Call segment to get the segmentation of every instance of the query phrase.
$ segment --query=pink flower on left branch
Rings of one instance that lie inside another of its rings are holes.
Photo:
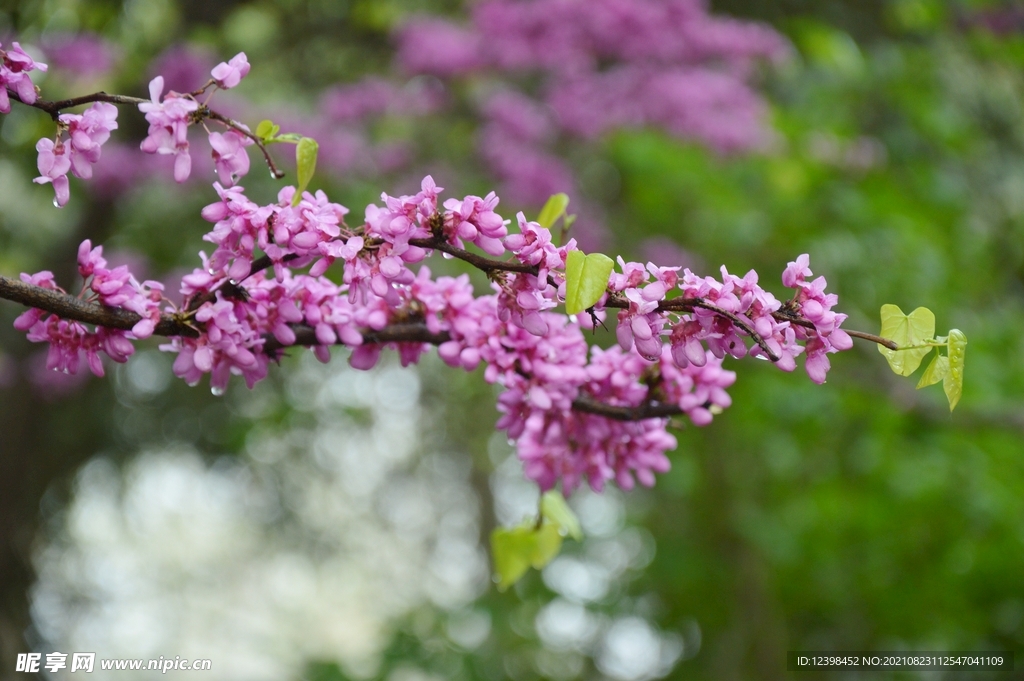
[[[52,183],[55,191],[55,205],[61,207],[65,205],[69,199],[69,184],[67,173],[71,167],[71,160],[67,153],[67,147],[61,142],[55,143],[52,139],[44,138],[37,141],[36,148],[38,153],[37,164],[40,176],[35,178],[34,182],[38,184]]]
[[[64,114],[59,117],[60,125],[68,130],[69,138],[68,142],[46,138],[40,139],[36,146],[38,154],[37,167],[41,175],[33,180],[39,184],[51,183],[55,191],[55,205],[62,207],[69,201],[69,185],[67,174],[70,170],[76,177],[87,179],[92,178],[93,166],[100,158],[102,144],[109,139],[111,131],[117,128],[117,109],[113,104],[99,102],[94,104],[81,115]]]
[[[110,132],[118,128],[117,119],[118,112],[117,107],[110,103],[96,102],[81,115],[64,114],[59,117],[59,121],[66,126],[69,134],[71,151],[70,155],[71,169],[75,176],[84,179],[92,178],[92,165],[99,161],[101,154],[101,146],[110,139]]]
[[[33,342],[48,342],[50,347],[47,360],[47,368],[65,373],[74,373],[78,370],[83,354],[92,373],[101,378],[105,373],[99,353],[104,353],[118,363],[124,363],[135,352],[131,340],[147,338],[152,335],[160,318],[163,286],[159,282],[147,281],[140,284],[123,265],[109,270],[102,254],[102,246],[93,248],[90,240],[86,240],[80,246],[78,253],[78,271],[85,281],[82,293],[90,292],[90,298],[110,307],[121,307],[140,314],[143,318],[129,331],[100,327],[91,330],[82,323],[63,319],[36,308],[29,309],[15,320],[15,328],[27,332],[27,339]],[[32,275],[22,274],[21,279],[26,283],[52,290],[64,292],[54,281],[52,273],[45,271]]]
[[[162,76],[158,76],[151,81],[149,87],[152,102],[139,104],[139,110],[144,113],[149,125],[148,135],[140,145],[141,150],[147,153],[156,153],[164,155],[175,154],[174,175],[176,182],[181,183],[187,179],[191,170],[187,132],[193,113],[199,108],[199,104],[193,99],[171,91],[161,99],[164,87],[164,80]]]
[[[31,105],[35,103],[37,99],[35,87],[27,73],[33,70],[45,72],[48,68],[46,64],[34,61],[21,47],[18,42],[14,42],[11,48],[5,51],[0,42],[0,113],[10,113],[10,103],[7,88],[14,90],[23,103]]]

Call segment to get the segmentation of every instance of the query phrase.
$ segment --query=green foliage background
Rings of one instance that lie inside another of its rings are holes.
[[[963,399],[951,417],[938,387],[916,392],[914,379],[894,377],[874,347],[863,345],[836,357],[825,387],[754,361],[737,362],[733,405],[709,427],[681,429],[672,468],[653,489],[629,495],[630,520],[654,536],[656,557],[596,607],[614,613],[653,593],[652,618],[666,630],[696,619],[703,634],[699,654],[678,664],[671,679],[784,679],[786,650],[1017,650],[1024,649],[1024,228],[1024,26],[1002,36],[970,25],[964,18],[995,5],[928,0],[758,3],[730,0],[711,4],[720,10],[770,21],[793,41],[799,53],[789,65],[764,77],[778,139],[771,153],[729,159],[654,131],[617,132],[588,153],[613,169],[596,188],[607,201],[617,251],[629,256],[641,240],[656,234],[674,240],[713,272],[724,262],[733,273],[755,268],[770,286],[788,261],[807,251],[816,274],[825,274],[853,328],[876,331],[881,304],[932,308],[940,329],[962,328],[970,339]],[[412,11],[462,12],[459,2],[285,0],[273,3],[51,1],[4,5],[0,30],[30,36],[60,28],[90,28],[118,42],[125,56],[109,91],[142,92],[147,62],[169,43],[184,39],[213,47],[224,58],[244,48],[254,66],[242,92],[260,106],[284,99],[313,103],[323,87],[389,69],[389,28]],[[147,443],[185,439],[211,455],[238,450],[252,424],[224,402],[178,382],[144,405],[117,402],[110,382],[90,381],[82,392],[57,402],[39,400],[23,381],[0,390],[0,503],[3,676],[24,646],[32,539],[59,515],[77,466],[100,449],[127,457]],[[45,117],[17,111],[0,122],[0,173],[22,193],[18,203],[6,191],[0,206],[0,270],[8,275],[48,267],[69,280],[76,244],[85,237],[145,253],[160,270],[192,265],[204,226],[197,213],[211,197],[154,184],[115,204],[85,200],[79,183],[67,212],[54,215],[47,190],[29,186],[34,139],[49,133]],[[411,623],[397,633],[382,673],[411,661],[448,678],[539,678],[529,662],[540,644],[522,625],[552,596],[534,572],[508,593],[489,592],[481,601],[495,621],[491,640],[473,654],[431,645]],[[427,367],[425,392],[450,446],[470,452],[482,475],[481,496],[486,503],[487,443],[494,423],[493,397],[480,378]],[[420,123],[384,119],[371,132],[380,139],[417,138],[420,160],[455,169],[459,194],[488,189],[472,158],[472,128],[463,116]],[[361,207],[395,178],[317,178],[336,201]],[[17,306],[0,306],[2,348],[16,359],[32,350],[10,327]],[[342,679],[342,668],[328,659],[310,661],[307,679]],[[801,673],[800,678],[917,678],[906,675]],[[140,135],[142,125],[125,112],[122,133]],[[271,427],[289,426],[287,406],[271,417]],[[260,171],[257,190],[273,191]]]

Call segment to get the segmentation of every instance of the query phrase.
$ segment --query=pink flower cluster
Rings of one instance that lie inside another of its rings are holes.
[[[27,104],[34,104],[37,99],[36,89],[28,74],[30,71],[37,70],[45,72],[48,68],[46,64],[34,61],[21,47],[18,42],[14,42],[9,50],[3,50],[0,42],[0,113],[10,113],[9,88],[17,94],[21,101]]]
[[[612,273],[609,290],[623,293],[629,307],[618,312],[617,339],[624,350],[634,349],[647,360],[656,361],[662,354],[662,336],[668,336],[672,356],[678,366],[705,366],[709,353],[720,360],[727,355],[740,359],[747,355],[764,358],[770,357],[759,344],[748,347],[744,338],[751,329],[770,351],[776,366],[785,371],[795,370],[795,358],[807,350],[807,373],[816,383],[824,383],[829,366],[826,354],[852,348],[852,339],[839,326],[847,317],[830,311],[839,298],[833,294],[824,294],[826,282],[822,276],[807,284],[809,257],[805,254],[789,265],[783,275],[783,285],[799,289],[794,299],[785,305],[758,285],[758,274],[752,270],[743,277],[730,274],[723,265],[720,280],[710,277],[699,277],[686,268],[679,277],[679,269],[619,261],[622,273]],[[665,313],[661,305],[669,301],[668,293],[676,288],[683,293],[677,300],[687,311]],[[791,319],[813,322],[814,328],[794,324]]]
[[[36,145],[39,175],[34,181],[40,184],[52,184],[55,192],[55,205],[62,208],[69,200],[68,171],[81,179],[92,178],[93,167],[100,159],[102,145],[108,141],[111,131],[117,128],[117,108],[111,103],[96,102],[82,114],[61,114],[58,119],[60,128],[56,140],[45,138],[39,140]],[[180,183],[187,179],[191,171],[191,160],[187,135],[188,126],[197,121],[201,106],[191,94],[182,95],[172,91],[164,95],[164,78],[158,75],[150,83],[150,101],[138,105],[149,124],[148,136],[140,143],[141,150],[151,154],[174,155],[174,179]],[[23,102],[30,104],[36,101],[36,89],[26,73],[35,69],[46,71],[47,65],[35,62],[15,42],[9,51],[0,50],[0,111],[6,114],[10,109],[8,87],[12,88]],[[238,130],[229,128],[225,133],[211,132],[209,136],[215,168],[223,186],[231,186],[249,171],[250,161],[245,148],[255,142]],[[212,69],[213,83],[223,90],[236,86],[250,69],[244,53],[240,53],[228,62],[223,62]],[[69,143],[62,142],[61,133],[67,130]]]
[[[139,110],[144,113],[149,126],[147,137],[140,144],[141,150],[149,154],[174,155],[174,177],[177,183],[185,182],[191,173],[191,160],[187,135],[188,126],[198,120],[200,104],[191,94],[181,94],[173,91],[163,94],[165,85],[163,76],[157,76],[149,84],[151,101],[139,104]],[[234,129],[223,133],[210,133],[210,142],[217,172],[223,184],[230,186],[249,171],[249,159],[244,147],[252,144],[252,140]],[[220,89],[227,89],[237,86],[251,68],[244,53],[240,53],[228,62],[222,62],[212,69],[211,74],[214,82]]]
[[[785,304],[759,286],[757,273],[700,277],[686,269],[620,260],[599,302],[575,319],[553,312],[566,299],[566,262],[577,241],[556,245],[549,230],[518,213],[516,232],[499,213],[496,193],[440,201],[442,189],[427,175],[415,194],[390,196],[366,207],[361,224],[347,224],[349,210],[320,191],[300,194],[286,186],[269,206],[250,200],[235,182],[249,171],[246,130],[231,122],[228,132],[210,134],[219,200],[201,211],[214,228],[204,237],[215,249],[181,284],[181,308],[164,299],[159,282],[138,282],[125,266],[109,268],[100,248],[83,241],[77,267],[85,282],[79,298],[140,315],[131,330],[95,328],[32,308],[14,322],[33,342],[49,342],[48,368],[75,373],[84,355],[92,372],[103,375],[101,352],[122,363],[133,353],[132,340],[151,337],[168,312],[190,329],[160,348],[177,354],[172,371],[193,386],[209,373],[212,391],[222,394],[234,374],[253,387],[288,346],[307,343],[324,363],[335,343],[349,347],[354,368],[373,368],[385,347],[395,348],[404,366],[416,362],[435,343],[444,363],[470,371],[482,366],[486,381],[502,386],[499,426],[514,440],[528,476],[546,490],[560,484],[566,494],[584,482],[598,490],[610,481],[624,488],[651,483],[670,466],[665,453],[676,445],[664,413],[684,413],[694,425],[704,426],[729,405],[735,374],[722,368],[725,357],[767,357],[788,372],[805,351],[808,375],[820,384],[829,370],[828,354],[852,347],[823,276],[812,280],[807,254],[788,264],[782,282],[796,294]],[[621,60],[637,71],[625,79],[646,89],[640,71],[671,78],[680,61],[691,64],[724,57],[712,76],[741,81],[751,60],[781,49],[773,34],[756,27],[711,21],[694,1],[556,0],[490,0],[478,6],[476,18],[487,23],[499,17],[508,28],[495,41],[513,41],[496,54],[488,42],[469,40],[455,56],[510,68],[544,69],[561,78],[590,78],[593,86],[616,69],[595,71],[600,60]],[[215,67],[207,86],[190,94],[166,93],[160,75],[150,83],[151,101],[139,105],[150,126],[142,151],[175,156],[175,180],[184,182],[191,169],[187,128],[210,113],[194,98],[210,87],[235,88],[250,69],[244,53]],[[60,206],[68,200],[68,171],[88,179],[117,120],[114,106],[98,102],[81,115],[65,114],[58,119],[69,140],[39,140],[39,183],[52,183]],[[504,92],[489,104],[498,141],[524,147],[552,140],[555,120],[525,97]],[[435,249],[466,259],[488,273],[492,293],[477,296],[467,276],[434,278],[423,262]],[[27,77],[13,78],[38,66],[16,47],[3,54],[4,76],[24,100]],[[616,347],[589,347],[582,331],[605,319],[608,309],[617,309]],[[60,292],[49,271],[21,277],[29,284]],[[621,44],[605,44],[625,22],[635,34]],[[668,28],[691,37],[684,46],[663,44]],[[324,275],[335,263],[341,264],[340,284]],[[651,93],[629,92],[630,107]],[[633,122],[666,122],[645,113]],[[430,25],[450,38],[460,30]],[[466,253],[469,243],[492,258]],[[448,72],[470,67],[457,60]],[[612,116],[610,104],[597,114]],[[560,125],[572,119],[559,112]]]
[[[180,95],[172,91],[162,98],[164,87],[164,80],[162,76],[158,76],[149,83],[151,102],[139,104],[139,110],[144,113],[149,126],[147,137],[141,142],[140,147],[143,152],[165,155],[175,155],[174,176],[176,182],[184,182],[189,176],[191,169],[191,161],[187,136],[187,129],[192,120],[193,114],[200,106],[192,97]]]
[[[415,195],[382,196],[382,203],[367,206],[361,226],[346,224],[347,208],[307,191],[293,207],[294,187],[282,189],[275,204],[262,206],[246,198],[243,188],[215,186],[221,200],[204,208],[203,217],[215,224],[205,239],[216,245],[212,255],[182,281],[183,313],[198,335],[174,337],[160,348],[177,353],[173,372],[193,385],[208,373],[213,391],[223,393],[232,375],[241,375],[250,387],[263,378],[282,348],[296,344],[300,327],[315,338],[314,351],[321,361],[329,361],[329,346],[340,343],[352,348],[351,365],[364,370],[376,365],[385,344],[396,348],[404,365],[416,362],[430,347],[420,335],[384,343],[374,340],[375,332],[412,325],[434,335],[442,361],[469,371],[483,364],[485,380],[502,386],[499,426],[515,441],[527,475],[546,490],[560,483],[566,493],[585,481],[597,490],[610,481],[628,489],[638,480],[647,486],[670,465],[664,453],[676,445],[665,417],[612,418],[586,410],[588,404],[631,410],[673,404],[696,425],[705,425],[732,403],[727,391],[736,375],[721,368],[724,356],[766,355],[758,344],[748,348],[744,337],[756,332],[784,370],[794,369],[794,358],[807,347],[810,377],[821,383],[829,366],[825,354],[850,347],[850,337],[838,327],[846,316],[831,311],[837,297],[824,293],[824,278],[808,281],[807,255],[788,265],[783,280],[798,293],[786,306],[758,286],[756,273],[700,278],[689,271],[621,260],[593,314],[602,319],[610,302],[619,307],[616,348],[589,348],[583,334],[589,314],[574,319],[551,312],[565,297],[565,262],[576,242],[556,247],[548,230],[518,214],[518,232],[509,234],[494,194],[439,201],[441,190],[428,175]],[[108,270],[102,251],[86,241],[79,250],[79,269],[93,301],[138,312],[143,318],[130,332],[87,328],[32,309],[15,323],[34,340],[51,342],[50,366],[72,372],[84,351],[94,372],[101,373],[99,350],[122,362],[132,353],[131,339],[151,335],[160,319],[161,287],[152,281],[139,285],[124,266]],[[438,243],[461,249],[466,241],[494,256],[512,253],[508,266],[491,272],[491,295],[476,296],[467,276],[433,278],[428,268],[411,271]],[[322,276],[339,259],[344,264],[341,285]],[[39,286],[55,288],[50,273],[22,277]],[[270,263],[256,265],[257,250],[267,254]]]
[[[69,169],[77,178],[88,179],[92,177],[94,164],[100,160],[101,146],[109,139],[111,131],[117,128],[117,109],[113,104],[96,102],[81,115],[63,114],[59,116],[60,125],[68,131],[69,141],[65,144],[59,137],[56,142],[48,138],[40,139],[37,143],[37,167],[41,175],[33,180],[39,184],[51,183],[55,191],[55,205],[62,208],[69,199],[69,182],[67,176]]]
[[[101,154],[101,147],[110,137],[110,133],[118,127],[117,121],[118,109],[113,104],[96,102],[81,115],[71,114],[62,114],[59,118],[60,123],[66,126],[70,142],[70,167],[75,176],[85,180],[92,177],[93,165],[99,161]]]
[[[222,62],[213,68],[211,72],[212,78],[221,89],[229,89],[237,86],[245,76],[249,73],[250,65],[244,52],[241,52],[227,62]]]
[[[112,307],[119,307],[138,313],[143,318],[129,331],[99,327],[91,330],[81,323],[66,320],[38,309],[29,309],[15,320],[14,327],[27,333],[28,339],[33,342],[48,342],[50,346],[46,368],[76,374],[83,354],[91,371],[97,376],[103,377],[104,370],[99,354],[103,352],[116,362],[123,363],[135,352],[131,339],[144,339],[152,335],[160,318],[163,286],[159,282],[147,281],[140,284],[129,272],[126,265],[108,269],[107,262],[102,256],[102,246],[94,248],[87,239],[80,246],[78,256],[78,271],[85,281],[80,297]],[[33,275],[21,274],[22,281],[44,288],[64,292],[54,283],[52,272],[44,271]]]
[[[844,314],[833,312],[832,308],[838,301],[838,295],[824,293],[826,283],[825,278],[820,276],[809,282],[805,279],[812,276],[807,253],[789,264],[783,274],[783,282],[786,287],[798,289],[792,303],[802,317],[814,325],[813,330],[799,325],[793,328],[796,339],[805,341],[807,356],[806,365],[808,373],[816,383],[824,383],[831,363],[826,355],[849,349],[854,345],[852,339],[847,332],[840,328],[841,323],[848,317]]]

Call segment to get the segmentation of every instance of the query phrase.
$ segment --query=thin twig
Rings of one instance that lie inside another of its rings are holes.
[[[540,270],[537,266],[514,262],[486,258],[456,247],[441,238],[434,237],[432,238],[418,238],[409,240],[410,245],[441,251],[466,262],[486,273],[497,271],[504,271],[531,274],[536,276]]]
[[[362,333],[363,344],[380,344],[392,342],[415,342],[439,345],[451,339],[450,335],[447,331],[431,332],[423,323],[396,323],[379,330],[369,330]],[[272,356],[288,347],[320,345],[313,328],[304,324],[290,325],[296,337],[295,343],[291,346],[283,345],[272,336],[267,337],[263,346],[263,351]]]
[[[892,340],[881,337],[877,335],[854,330],[844,329],[850,336],[873,342],[892,350],[900,350],[900,347]]]
[[[108,94],[102,91],[74,98],[56,101],[50,101],[38,99],[30,105],[22,100],[16,91],[8,88],[8,94],[10,98],[28,106],[47,112],[56,122],[62,110],[90,103],[101,102],[120,104],[131,104],[136,105],[150,102],[151,100],[121,95]]]
[[[781,358],[753,328],[748,321],[737,315],[705,301],[701,298],[685,298],[681,297],[660,302],[656,310],[660,312],[672,312],[691,311],[695,308],[702,308],[728,319],[751,338],[772,362],[778,362]],[[604,307],[624,309],[629,309],[629,301],[617,293],[608,296]]]
[[[582,395],[573,401],[572,406],[575,411],[599,415],[610,419],[622,421],[638,421],[651,418],[663,418],[683,414],[682,410],[678,405],[653,402],[648,401],[634,407],[611,405],[599,401],[589,396]]]
[[[209,291],[188,301],[185,309],[189,312],[197,310],[207,302],[214,302],[216,299],[216,292],[226,284],[239,284],[246,279],[272,266],[273,262],[269,256],[263,255],[252,262],[249,273],[241,281],[235,282],[225,279],[218,288]],[[299,256],[295,254],[287,254],[282,258],[282,262],[287,262],[297,259]]]
[[[27,104],[20,97],[17,92],[8,88],[8,93],[11,98],[21,103],[48,113],[54,121],[58,120],[62,110],[90,103],[103,102],[118,104],[129,104],[136,105],[152,102],[148,99],[99,92],[68,99],[56,101],[50,101],[38,99],[32,104]],[[200,104],[201,117],[217,121],[237,131],[253,141],[262,153],[269,169],[276,179],[283,178],[286,174],[277,167],[262,140],[247,129],[245,125],[212,110],[204,104]],[[209,84],[196,92],[201,94]]]
[[[843,329],[848,335],[875,343],[894,351],[902,349],[892,340],[873,334],[855,330]],[[777,312],[772,315],[779,321],[787,321],[795,325],[807,328],[814,329],[815,327],[811,321],[800,318],[795,318],[787,314],[781,312]]]
[[[693,307],[699,307],[710,311],[731,321],[753,339],[760,348],[772,362],[778,362],[781,358],[753,328],[749,323],[739,316],[714,305],[707,303],[700,299],[690,299],[694,301],[690,303]]]

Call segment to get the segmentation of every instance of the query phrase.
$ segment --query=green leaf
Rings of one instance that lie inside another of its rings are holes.
[[[538,223],[549,230],[565,212],[569,203],[569,198],[567,194],[563,193],[558,193],[550,197],[543,207],[537,219]]]
[[[496,528],[492,533],[491,539],[492,555],[498,581],[498,589],[504,591],[520,579],[531,566],[532,547],[535,542],[530,531],[522,527],[516,528]]]
[[[949,402],[951,413],[959,401],[962,393],[964,365],[967,340],[965,334],[956,328],[949,331],[947,346],[947,351],[949,370],[943,380],[943,387]]]
[[[546,522],[537,529],[535,521],[529,520],[514,528],[496,528],[491,535],[492,555],[498,579],[498,589],[504,591],[520,579],[530,567],[540,569],[547,565],[559,552],[562,542],[562,536],[556,523]]]
[[[550,490],[541,497],[541,514],[544,519],[549,521],[557,526],[563,536],[567,535],[578,541],[582,541],[583,537],[582,529],[578,519],[566,502],[564,496],[556,490]]]
[[[298,185],[291,205],[296,206],[301,200],[301,194],[308,186],[313,176],[316,166],[318,150],[318,143],[312,138],[304,137],[298,143],[296,149],[296,157]]]
[[[257,126],[255,132],[256,136],[265,141],[269,140],[275,137],[280,130],[280,126],[275,124],[270,120],[262,120]]]
[[[297,133],[287,133],[282,135],[276,135],[271,141],[275,142],[296,144],[307,138]]]
[[[916,387],[919,389],[932,385],[941,381],[945,378],[949,371],[949,362],[948,357],[941,355],[936,349],[936,355],[925,371]]]
[[[599,253],[585,255],[580,250],[570,250],[567,256],[566,275],[566,313],[571,315],[581,312],[594,305],[605,292],[614,263],[609,257]]]
[[[895,342],[901,348],[921,345],[933,339],[935,328],[934,314],[926,308],[920,307],[916,309],[909,315],[904,314],[897,305],[887,304],[881,307],[881,318],[882,326],[880,335]],[[901,376],[909,376],[918,368],[922,360],[930,352],[930,347],[921,347],[894,351],[879,345],[879,350],[886,358],[892,370]]]
[[[563,536],[558,525],[553,523],[544,523],[540,529],[534,531],[535,541],[531,564],[536,569],[542,569],[558,555],[563,541]]]

